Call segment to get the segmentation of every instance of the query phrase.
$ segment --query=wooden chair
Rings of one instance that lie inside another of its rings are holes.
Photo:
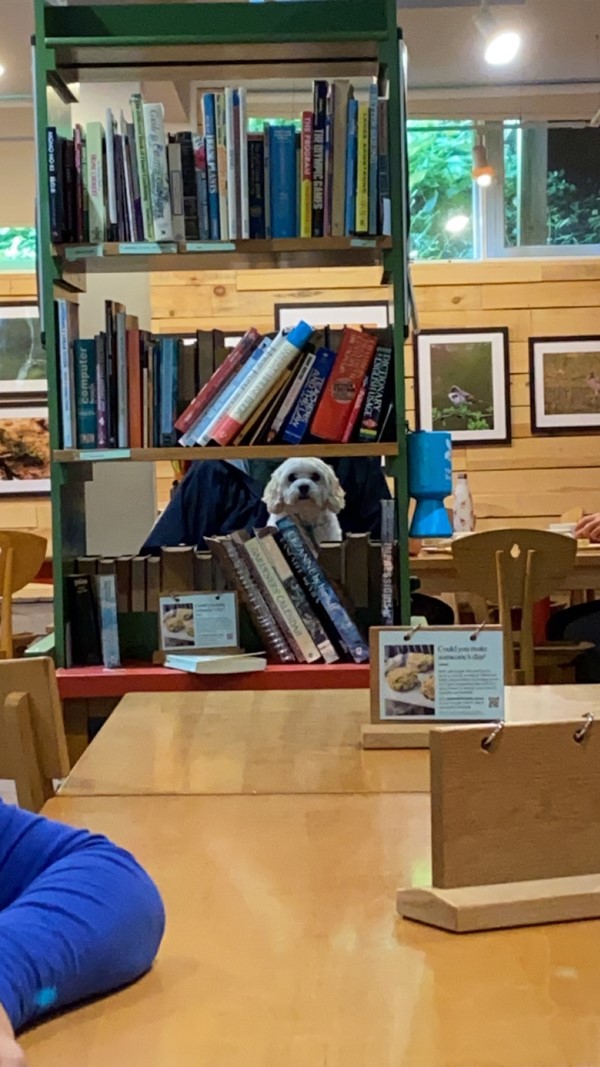
[[[65,732],[53,661],[42,657],[35,659],[8,660],[0,662],[0,778],[15,781],[19,806],[32,811],[39,811],[47,799],[53,795],[53,779],[63,778],[70,770]]]
[[[35,534],[17,531],[0,531],[0,591],[2,598],[2,609],[0,623],[0,652],[9,660],[14,654],[14,644],[12,618],[13,603],[12,598],[15,592],[32,582],[40,570],[45,558],[47,542],[46,538]]]
[[[535,530],[506,529],[475,534],[454,543],[452,551],[458,577],[466,590],[477,594],[499,607],[499,620],[503,630],[506,684],[534,684],[535,659],[557,666],[567,664],[586,646],[555,643],[534,647],[533,628],[533,614],[534,604],[559,589],[574,567],[577,548],[576,541],[559,534]],[[521,611],[521,628],[516,642],[511,613],[514,608]]]

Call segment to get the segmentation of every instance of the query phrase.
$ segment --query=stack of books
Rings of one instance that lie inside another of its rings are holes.
[[[54,126],[46,131],[51,233],[54,244],[118,242],[172,242],[363,235],[391,234],[388,134],[388,100],[379,97],[376,82],[360,102],[348,80],[314,82],[312,110],[303,112],[297,123],[264,123],[263,133],[248,134],[246,89],[227,87],[222,91],[202,93],[199,101],[197,133],[186,131],[165,135],[163,105],[145,102],[140,94],[132,95],[130,117],[121,112],[118,121],[109,108],[104,121],[75,126],[71,137],[63,137]]]
[[[61,299],[56,302],[62,417],[62,444],[65,449],[121,449],[181,446],[236,446],[278,443],[293,445],[305,442],[373,442],[394,439],[394,363],[391,330],[363,331],[354,329],[315,331],[306,323],[264,338],[253,327],[228,351],[222,333],[199,332],[196,338],[156,337],[140,329],[138,322],[119,302],[105,302],[106,329],[90,340],[77,338],[76,318],[68,301]]]

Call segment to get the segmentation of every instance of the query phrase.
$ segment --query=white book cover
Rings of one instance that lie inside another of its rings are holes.
[[[61,404],[62,434],[62,447],[66,449],[76,448],[76,417],[75,398],[74,365],[71,349],[73,339],[70,335],[70,329],[68,301],[60,298],[57,303],[59,365]]]
[[[183,186],[181,151],[181,144],[171,142],[168,146],[168,156],[173,232],[174,240],[183,242],[186,238],[185,229]]]
[[[288,415],[291,411],[312,368],[316,358],[315,353],[308,353],[305,357],[295,377],[291,387],[288,391],[276,415],[268,435],[268,441],[272,441],[282,427]]]
[[[165,656],[165,666],[169,668],[196,674],[213,674],[246,673],[266,670],[267,662],[263,654],[251,654],[214,656],[208,655],[187,656],[169,655]]]
[[[240,235],[241,239],[248,239],[250,235],[249,196],[248,169],[248,141],[247,128],[248,124],[247,111],[247,93],[245,87],[239,87],[239,115],[240,137],[239,155],[240,161],[241,208]]]
[[[144,121],[148,162],[154,235],[154,241],[173,241],[173,230],[166,146],[164,127],[164,109],[161,103],[143,104]]]
[[[130,153],[128,149],[128,132],[127,123],[123,111],[120,112],[120,132],[122,140],[122,146],[124,166],[125,184],[125,194],[127,218],[129,234],[129,240],[135,241],[135,225],[134,206],[133,183]]]
[[[91,122],[86,127],[87,157],[89,228],[89,238],[91,243],[102,243],[105,239],[105,211],[103,165],[103,128],[101,122]]]
[[[233,90],[230,86],[225,91],[225,114],[227,177],[227,214],[229,238],[235,240],[238,236],[236,198],[235,163],[235,137],[233,103]]]
[[[116,316],[116,355],[117,377],[117,403],[118,407],[117,432],[117,447],[122,448],[129,448],[129,436],[128,415],[129,411],[128,398],[127,353],[126,311],[117,311]]]
[[[108,219],[111,226],[118,226],[118,217],[116,183],[115,153],[114,148],[115,120],[111,109],[106,110],[105,134],[106,144],[106,170],[108,194]]]
[[[145,124],[143,99],[141,94],[133,94],[130,99],[135,137],[135,148],[140,189],[144,236],[145,241],[154,241],[154,226],[152,210],[152,200]]]
[[[277,612],[275,619],[301,662],[314,663],[321,659],[320,653],[310,634],[290,598],[273,566],[260,538],[254,538],[244,542],[244,547],[253,562],[258,573]]]

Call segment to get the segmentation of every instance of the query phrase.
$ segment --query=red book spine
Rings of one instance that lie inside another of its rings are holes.
[[[365,375],[361,388],[357,393],[355,402],[351,411],[342,439],[342,443],[346,443],[350,442],[351,438],[364,404],[368,386],[369,376]]]
[[[140,329],[128,329],[127,334],[127,362],[129,421],[129,448],[143,448],[142,412],[142,375],[140,345]]]
[[[229,354],[221,366],[205,384],[195,398],[178,419],[175,424],[176,429],[185,434],[195,423],[202,413],[238,370],[243,365],[263,338],[255,328],[250,328]]]
[[[330,376],[314,417],[310,430],[311,435],[330,442],[341,442],[365,376],[369,371],[374,357],[378,339],[370,334],[346,328],[343,334],[341,344]]]

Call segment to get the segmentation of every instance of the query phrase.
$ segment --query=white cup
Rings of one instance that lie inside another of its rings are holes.
[[[549,524],[548,531],[570,537],[574,537],[577,524],[575,523],[557,523],[555,524]]]

